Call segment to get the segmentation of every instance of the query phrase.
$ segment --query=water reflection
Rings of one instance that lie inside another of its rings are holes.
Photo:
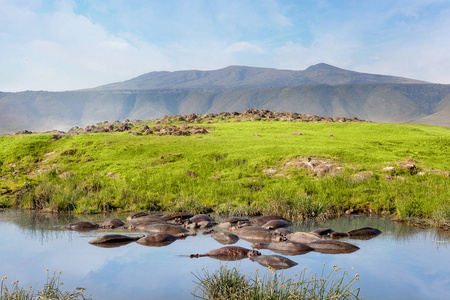
[[[62,270],[62,279],[67,289],[83,286],[87,288],[87,294],[93,293],[93,299],[192,299],[191,293],[195,285],[191,273],[204,268],[216,270],[223,261],[212,259],[191,259],[187,256],[192,253],[204,253],[222,246],[210,236],[201,234],[160,247],[148,247],[133,243],[107,249],[90,245],[87,241],[109,233],[116,233],[134,236],[143,234],[120,229],[80,232],[64,230],[64,225],[80,221],[88,221],[100,224],[109,218],[116,217],[125,221],[127,214],[113,214],[80,216],[43,214],[29,211],[6,210],[0,212],[0,245],[2,252],[0,258],[1,276],[8,276],[8,280],[19,280],[25,286],[46,281],[45,269]],[[344,238],[339,240],[354,244],[361,249],[355,252],[337,255],[320,253],[315,251],[299,255],[279,253],[298,264],[282,271],[284,275],[291,276],[305,268],[312,273],[321,271],[325,262],[331,268],[334,264],[349,271],[353,266],[360,277],[358,285],[361,289],[361,295],[370,299],[443,299],[450,295],[450,268],[449,233],[431,229],[413,228],[381,218],[367,218],[358,216],[318,222],[295,222],[290,230],[310,231],[319,228],[331,228],[336,231],[345,232],[352,229],[368,226],[380,229],[383,233],[375,238],[366,240]],[[252,274],[259,264],[246,258],[238,261],[227,261],[230,267],[236,266],[246,274]],[[235,245],[250,249],[251,243],[239,239]],[[263,256],[275,255],[271,249],[260,249]]]

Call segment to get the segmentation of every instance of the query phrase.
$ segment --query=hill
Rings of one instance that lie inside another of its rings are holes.
[[[250,108],[294,112],[332,117],[353,117],[378,122],[403,122],[450,126],[450,85],[431,84],[405,78],[361,73],[345,70],[324,64],[319,64],[302,71],[294,71],[235,66],[213,71],[152,72],[121,83],[116,83],[91,89],[62,92],[30,91],[14,93],[0,93],[0,134],[7,134],[22,130],[45,131],[56,129],[66,131],[73,126],[83,126],[98,122],[131,119],[153,119],[171,115],[195,113],[199,114],[240,111]]]
[[[204,116],[175,116],[158,120],[105,123],[72,131],[67,134],[33,134],[14,136],[0,136],[0,208],[17,206],[55,212],[68,211],[83,213],[94,213],[115,210],[134,211],[149,210],[207,212],[242,214],[281,214],[290,219],[317,217],[322,218],[347,213],[384,213],[400,219],[423,218],[438,226],[449,226],[449,185],[450,163],[448,154],[449,128],[414,124],[390,124],[363,122],[352,120],[332,122],[327,118],[303,121],[306,116],[249,110],[239,115],[226,113]]]
[[[398,77],[360,73],[342,69],[326,64],[322,63],[310,67],[303,71],[282,70],[241,66],[230,66],[223,69],[211,71],[200,71],[196,70],[169,72],[153,72],[142,75],[127,81],[105,85],[94,89],[96,90],[136,90],[159,89],[210,89],[263,88],[295,86],[317,84],[337,85],[342,84],[393,83],[426,83],[421,81]]]

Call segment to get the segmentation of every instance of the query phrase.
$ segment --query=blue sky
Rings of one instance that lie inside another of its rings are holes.
[[[59,91],[86,88],[124,80],[152,71],[169,71],[193,69],[202,70],[218,69],[231,65],[241,65],[296,70],[302,70],[311,65],[323,62],[342,68],[363,72],[401,76],[433,82],[450,84],[450,1],[428,0],[364,1],[328,0],[309,1],[241,0],[79,0],[0,0],[0,91],[45,90]]]

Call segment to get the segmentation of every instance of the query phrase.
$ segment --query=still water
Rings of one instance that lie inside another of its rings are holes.
[[[126,220],[126,214],[92,215],[87,216],[53,215],[16,210],[0,211],[0,276],[8,276],[7,284],[19,279],[21,287],[36,286],[40,289],[46,281],[46,269],[62,271],[61,280],[64,284],[64,291],[81,287],[86,288],[85,295],[92,295],[92,299],[193,299],[192,293],[196,283],[194,274],[205,268],[211,272],[226,263],[228,267],[237,266],[242,272],[251,275],[258,267],[260,274],[265,268],[247,259],[231,262],[224,262],[206,257],[189,259],[189,254],[206,252],[223,246],[208,235],[199,234],[173,243],[164,247],[150,247],[132,243],[118,248],[100,248],[87,243],[93,238],[110,233],[120,233],[132,236],[143,234],[124,230],[99,230],[87,232],[68,231],[62,227],[66,224],[79,221],[90,221],[101,223],[112,216]],[[358,216],[318,222],[311,221],[294,223],[291,227],[292,231],[307,231],[318,228],[328,227],[338,231],[345,231],[359,227],[370,226],[379,229],[384,233],[370,240],[340,239],[358,246],[361,250],[346,254],[326,254],[315,252],[287,257],[297,262],[297,266],[277,272],[292,277],[306,267],[308,274],[320,273],[325,266],[326,275],[334,264],[350,272],[351,277],[358,273],[360,279],[353,287],[360,287],[360,295],[369,299],[450,299],[450,233],[429,229],[412,228],[383,218],[371,218]],[[251,243],[241,240],[234,245],[250,248]],[[274,254],[267,250],[261,250],[262,254]],[[216,216],[216,221],[222,220]]]

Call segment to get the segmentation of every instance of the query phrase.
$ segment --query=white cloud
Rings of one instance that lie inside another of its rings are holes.
[[[230,52],[228,53],[239,52],[251,52],[262,53],[264,52],[262,48],[254,44],[247,42],[237,42],[235,43],[234,43],[225,48],[224,52]]]

